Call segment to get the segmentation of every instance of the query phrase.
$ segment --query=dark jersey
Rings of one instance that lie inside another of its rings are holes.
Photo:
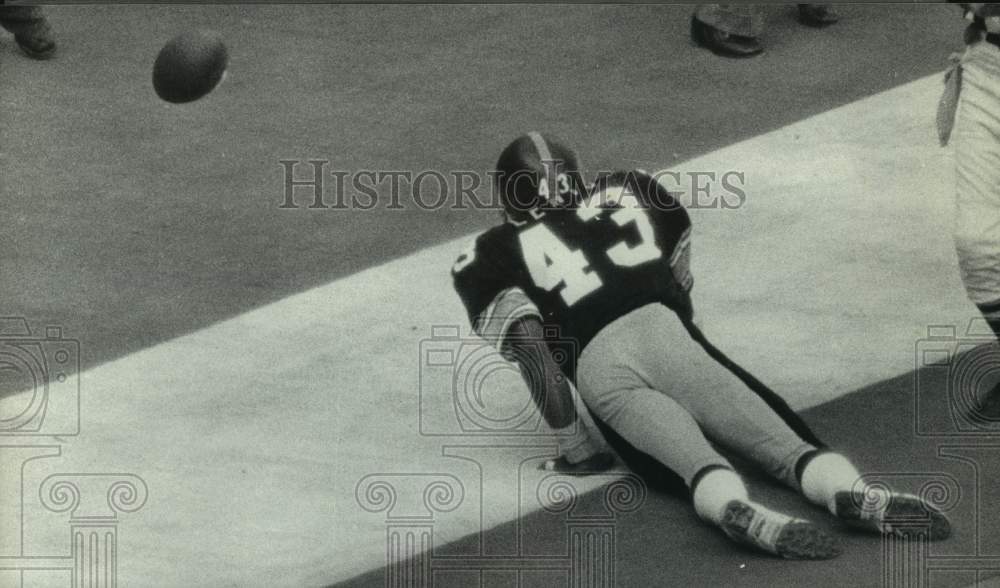
[[[652,303],[664,303],[680,312],[688,312],[692,280],[689,271],[690,221],[685,209],[646,173],[632,172],[615,174],[597,183],[586,202],[575,208],[541,211],[535,219],[519,225],[509,223],[495,227],[478,237],[473,247],[459,257],[453,269],[454,284],[477,333],[500,348],[508,326],[523,316],[539,316],[545,325],[558,327],[558,338],[571,343],[576,356],[603,327],[636,308]]]

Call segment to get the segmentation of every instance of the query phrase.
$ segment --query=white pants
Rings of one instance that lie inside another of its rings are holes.
[[[580,394],[594,414],[633,446],[680,475],[689,487],[698,472],[709,466],[730,467],[728,460],[717,452],[711,441],[750,461],[793,488],[797,487],[795,469],[799,459],[817,448],[799,437],[769,405],[732,373],[713,359],[689,334],[673,311],[661,304],[651,304],[635,310],[606,326],[585,348],[580,358],[577,380]]]
[[[970,299],[980,307],[993,307],[1000,302],[1000,48],[983,40],[968,46],[961,60],[962,73],[960,94],[951,142],[955,150],[957,189],[956,202],[955,242],[963,281]]]

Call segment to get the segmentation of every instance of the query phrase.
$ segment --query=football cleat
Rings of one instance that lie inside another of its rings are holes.
[[[740,500],[733,500],[727,505],[720,526],[725,534],[736,542],[754,547],[765,552],[787,559],[800,560],[819,560],[835,558],[842,553],[842,549],[836,539],[811,522],[775,512],[760,505]]]
[[[757,38],[737,35],[727,33],[692,17],[691,22],[691,35],[697,44],[709,49],[715,54],[730,57],[748,57],[756,55],[763,51],[763,46]]]
[[[37,60],[43,60],[50,59],[55,54],[56,44],[54,40],[46,34],[42,33],[27,35],[16,35],[15,40],[19,48],[28,56]]]
[[[811,27],[820,28],[839,22],[839,17],[832,9],[829,5],[821,4],[798,4],[799,18],[801,23]]]
[[[872,494],[861,491],[844,491],[836,494],[834,501],[835,516],[844,520],[852,527],[875,533],[890,534],[903,538],[916,537],[922,534],[932,541],[945,539],[951,535],[951,525],[949,520],[943,513],[923,499],[915,495],[890,492],[874,498]]]

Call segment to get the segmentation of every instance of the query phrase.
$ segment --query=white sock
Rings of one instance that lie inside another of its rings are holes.
[[[742,480],[733,470],[726,468],[716,468],[703,475],[693,490],[693,502],[696,513],[703,519],[717,525],[720,524],[726,507],[732,500],[749,500],[747,489]]]
[[[842,454],[825,452],[817,455],[810,460],[803,471],[801,479],[801,486],[803,495],[812,502],[827,508],[831,513],[835,514],[835,496],[837,492],[846,491],[851,491],[862,476],[857,469]]]

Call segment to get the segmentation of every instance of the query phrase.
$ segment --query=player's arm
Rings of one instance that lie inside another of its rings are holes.
[[[502,264],[480,251],[480,243],[461,255],[453,270],[454,287],[465,305],[475,333],[496,348],[505,358],[518,364],[536,405],[546,421],[557,433],[564,466],[571,462],[585,462],[590,469],[605,469],[613,463],[613,458],[602,451],[604,443],[595,427],[587,427],[576,413],[575,392],[555,360],[545,339],[541,313],[523,290],[515,285]],[[604,464],[595,466],[588,460],[600,453]],[[567,472],[568,467],[557,467]]]
[[[504,358],[517,364],[536,404],[546,421],[554,430],[561,430],[575,423],[573,392],[567,379],[552,354],[546,340],[541,315],[536,306],[520,288],[511,287],[500,291],[482,311],[472,317],[473,330],[482,338],[496,348]]]
[[[516,285],[516,279],[499,260],[490,254],[491,247],[479,241],[461,255],[453,268],[454,287],[462,300],[475,333],[499,351],[503,357],[518,364],[535,401],[547,422],[555,429],[563,428],[572,422],[572,413],[566,409],[568,402],[562,393],[568,385],[545,342],[541,312],[522,289]]]
[[[545,340],[543,324],[537,316],[525,316],[514,321],[502,341],[500,352],[506,358],[516,362],[537,406],[548,424],[554,429],[562,429],[574,423],[576,417],[574,407],[573,392],[568,381],[552,354]]]
[[[596,428],[577,413],[576,392],[556,361],[546,341],[543,324],[537,316],[526,316],[513,321],[501,343],[500,352],[506,358],[517,363],[536,405],[550,427],[554,429],[559,438],[560,458],[546,462],[543,469],[575,474],[582,474],[606,470],[613,465],[614,459]]]

